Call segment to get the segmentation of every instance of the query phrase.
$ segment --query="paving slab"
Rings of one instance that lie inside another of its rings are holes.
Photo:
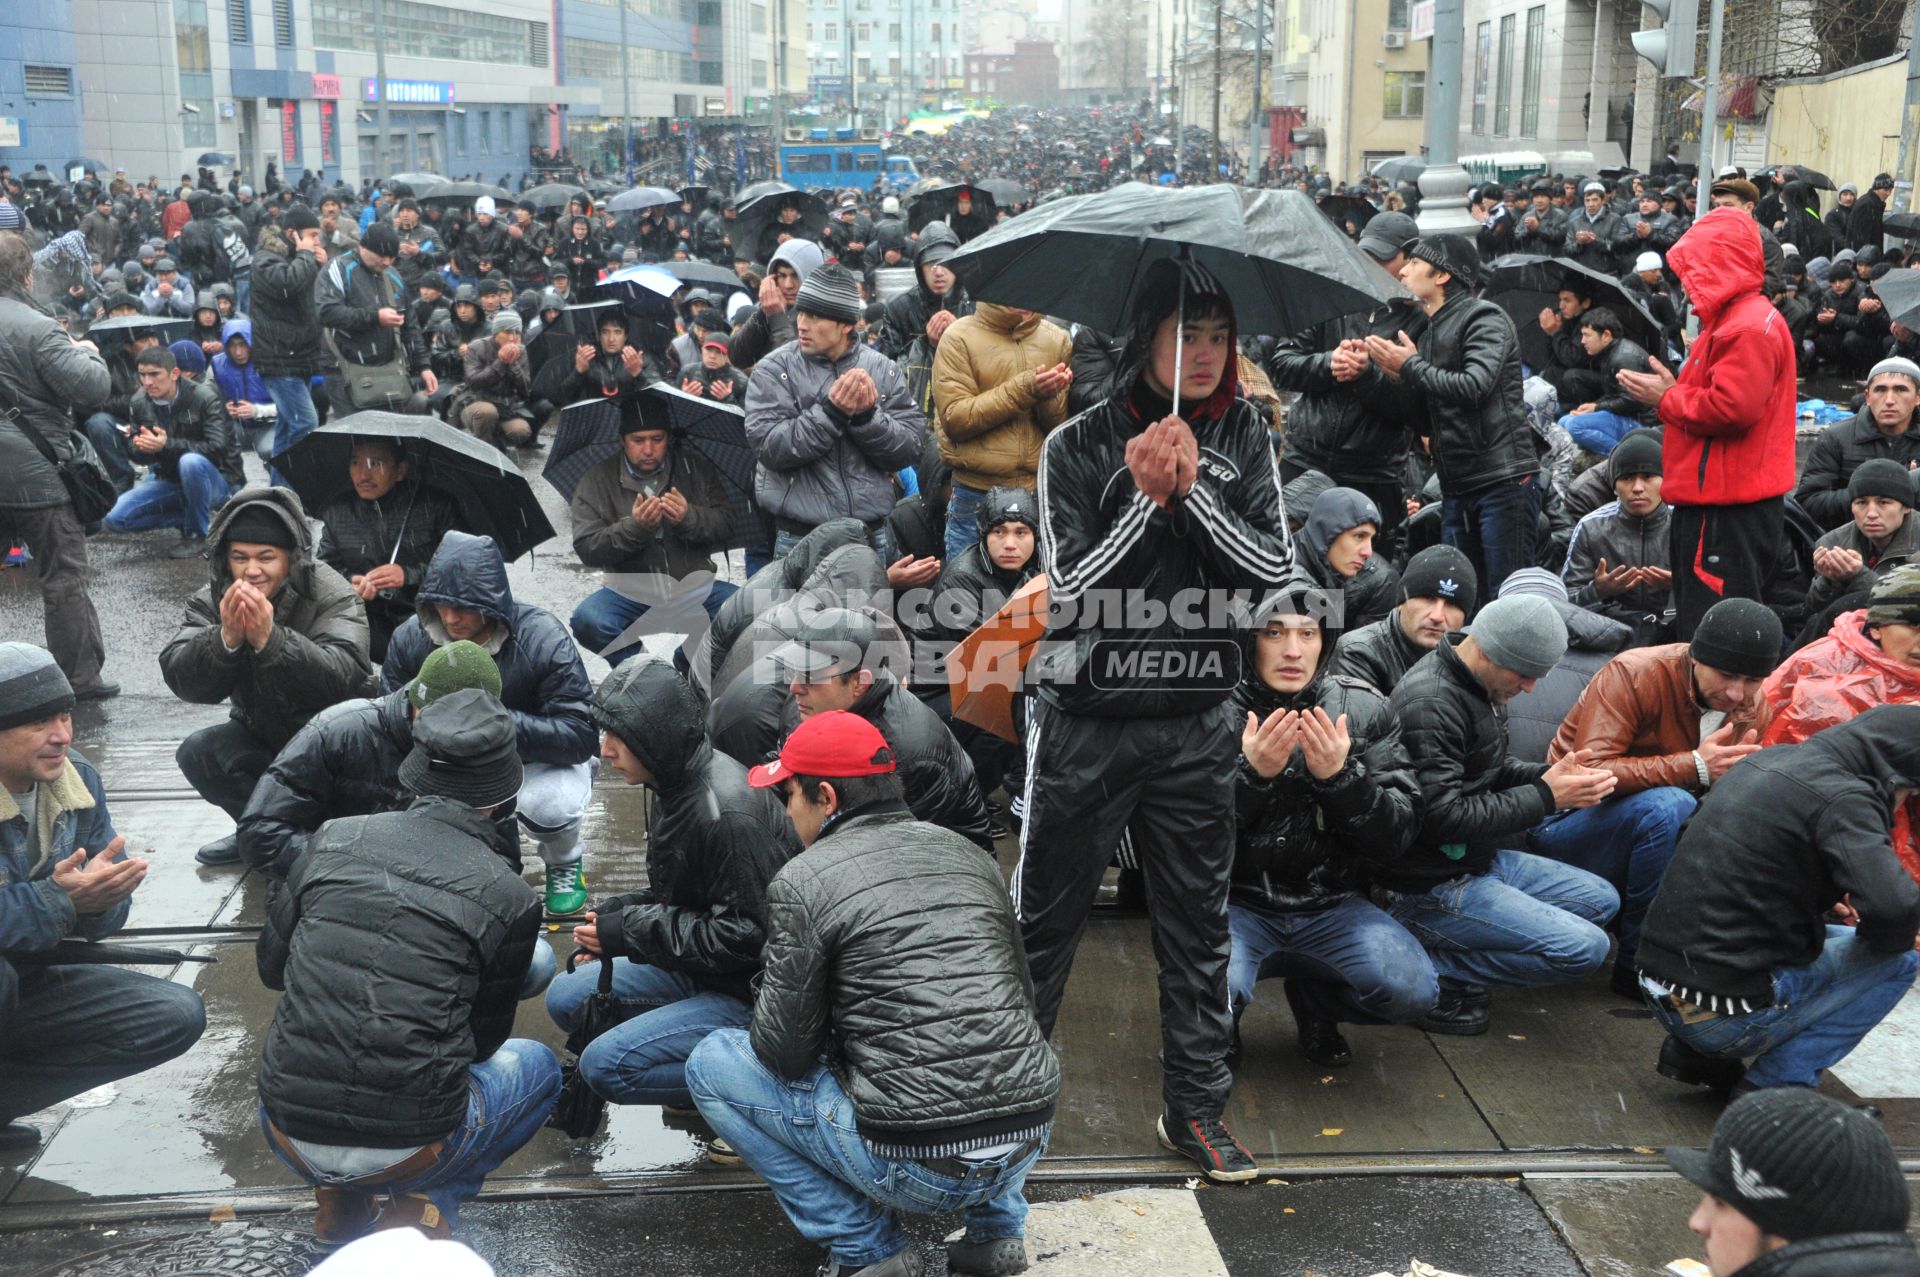
[[[200,846],[234,831],[234,822],[221,810],[197,799],[115,799],[112,783],[108,785],[108,807],[115,829],[126,838],[127,853],[148,858],[148,876],[133,896],[128,926],[141,929],[202,927],[216,923],[247,875],[243,866],[211,867],[200,865],[193,857]]]

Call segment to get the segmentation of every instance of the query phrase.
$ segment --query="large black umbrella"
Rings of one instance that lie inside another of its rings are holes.
[[[917,232],[930,223],[951,216],[962,216],[983,227],[992,225],[997,211],[997,203],[993,195],[979,184],[956,181],[918,195],[909,210],[909,231]],[[958,214],[958,204],[963,196],[970,201],[970,211],[964,215]]]
[[[690,203],[697,209],[702,207],[706,198],[710,193],[712,188],[708,185],[696,183],[680,187],[678,193],[682,201]]]
[[[1893,269],[1871,284],[1874,295],[1884,304],[1889,320],[1910,329],[1920,329],[1920,269]],[[1916,215],[1908,214],[1900,216],[1912,217]]]
[[[996,205],[1009,208],[1031,202],[1033,195],[1027,188],[1012,180],[999,178],[985,178],[976,185],[993,197]]]
[[[711,288],[746,291],[746,283],[731,269],[707,262],[690,260],[685,262],[677,261],[667,261],[656,264],[658,268],[685,282]]]
[[[86,336],[90,339],[104,335],[123,334],[123,339],[130,340],[136,335],[152,331],[165,344],[185,337],[192,330],[192,321],[187,318],[150,316],[141,314],[107,318],[93,323],[88,327]]]
[[[1000,225],[966,245],[947,262],[972,297],[1073,320],[1105,333],[1126,332],[1148,268],[1158,260],[1185,257],[1206,268],[1230,293],[1241,333],[1284,337],[1339,316],[1374,308],[1406,292],[1300,192],[1250,189],[1224,184],[1175,189],[1128,183],[1108,191],[1057,200]]]
[[[416,191],[416,200],[421,203],[454,204],[470,203],[483,196],[489,196],[498,201],[513,202],[513,197],[505,188],[489,184],[469,181],[451,182],[443,180]]]
[[[667,188],[652,186],[640,186],[614,196],[604,205],[608,210],[618,213],[637,212],[654,207],[676,206],[680,201],[680,196]]]
[[[355,437],[383,437],[403,446],[411,465],[411,479],[450,496],[460,513],[456,525],[461,531],[493,537],[506,561],[513,561],[555,534],[525,475],[498,449],[433,417],[365,410],[327,423],[274,457],[275,465],[309,510],[318,513],[338,497],[350,492],[349,459]]]
[[[195,161],[196,165],[213,167],[214,166],[231,166],[235,161],[230,154],[219,151],[210,151],[201,154]]]
[[[515,203],[523,201],[532,203],[536,211],[563,210],[576,198],[582,200],[591,208],[592,197],[584,188],[562,183],[546,183],[532,187],[517,196]]]
[[[1776,185],[1783,185],[1790,181],[1797,180],[1805,182],[1814,188],[1832,191],[1836,189],[1835,183],[1828,175],[1799,164],[1782,164],[1760,170],[1756,175],[1766,177]]]
[[[818,196],[781,183],[755,183],[743,191],[736,206],[737,216],[730,234],[736,252],[757,249],[767,229],[775,222],[783,208],[794,207],[801,214],[793,226],[795,235],[806,231],[803,237],[819,241],[829,220],[828,209]]]
[[[387,185],[404,184],[418,191],[423,188],[444,184],[447,180],[444,176],[425,172],[406,172],[393,174],[387,181]]]
[[[85,157],[68,160],[63,171],[69,171],[77,167],[88,173],[103,172],[108,171],[108,166],[103,162],[97,159]]]
[[[1329,194],[1317,198],[1316,203],[1324,213],[1345,231],[1350,223],[1354,229],[1351,233],[1354,237],[1378,211],[1372,203],[1363,196],[1351,195]]]
[[[1912,213],[1894,213],[1883,216],[1883,232],[1906,240],[1920,240],[1920,214]]]
[[[756,452],[745,434],[743,409],[686,393],[662,382],[614,400],[589,400],[564,407],[542,474],[568,500],[588,470],[620,452],[622,423],[635,416],[653,426],[668,429],[674,445],[690,447],[711,462],[722,477],[734,515],[734,530],[729,546],[750,544],[765,519],[752,498]]]
[[[1416,183],[1427,167],[1427,160],[1417,156],[1399,156],[1380,161],[1371,169],[1373,175],[1396,184],[1403,182]]]
[[[1495,259],[1483,296],[1499,305],[1501,294],[1512,291],[1549,295],[1557,299],[1557,292],[1571,284],[1586,292],[1596,305],[1608,306],[1621,321],[1628,337],[1654,357],[1664,359],[1667,347],[1661,327],[1638,297],[1628,292],[1616,278],[1568,259],[1515,253]],[[1538,310],[1535,306],[1526,317],[1538,332]],[[1516,327],[1521,327],[1522,317],[1515,316]]]

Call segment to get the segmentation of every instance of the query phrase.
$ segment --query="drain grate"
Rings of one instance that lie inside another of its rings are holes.
[[[41,1270],[32,1277],[289,1277],[302,1277],[330,1252],[306,1233],[237,1224],[113,1246]]]

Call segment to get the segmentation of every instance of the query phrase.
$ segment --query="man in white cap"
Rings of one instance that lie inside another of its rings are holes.
[[[1828,531],[1845,525],[1852,518],[1848,486],[1855,470],[1869,460],[1888,459],[1911,471],[1920,464],[1920,430],[1914,430],[1916,408],[1920,406],[1920,365],[1896,355],[1876,363],[1869,374],[1864,405],[1852,421],[1837,423],[1820,433],[1809,452],[1794,497],[1806,512]]]
[[[507,266],[512,244],[506,230],[496,222],[496,203],[491,196],[481,196],[475,201],[473,222],[466,227],[455,255],[456,268],[463,278],[484,278]]]
[[[1620,227],[1621,218],[1609,207],[1605,183],[1588,181],[1582,189],[1582,207],[1570,213],[1562,254],[1570,260],[1610,276],[1614,273],[1612,243]]]

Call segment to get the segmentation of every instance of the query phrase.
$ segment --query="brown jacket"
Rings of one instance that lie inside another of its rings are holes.
[[[1579,748],[1594,751],[1593,765],[1611,772],[1617,777],[1616,797],[1666,785],[1699,794],[1698,772],[1691,755],[1698,745],[1702,711],[1693,696],[1692,664],[1687,643],[1626,650],[1599,669],[1564,720],[1549,747],[1550,764]],[[1739,736],[1750,728],[1764,729],[1767,713],[1757,697],[1754,705],[1729,718]]]
[[[995,304],[979,303],[974,314],[953,322],[940,341],[933,368],[933,391],[937,414],[936,428],[941,456],[954,469],[954,483],[982,491],[998,486],[1034,487],[1045,435],[1067,416],[1067,391],[1042,399],[1034,386],[1038,370],[1071,360],[1071,341],[1064,331],[1040,317]]]

